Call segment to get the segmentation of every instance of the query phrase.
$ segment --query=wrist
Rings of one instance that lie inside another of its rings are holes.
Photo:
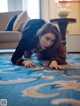
[[[51,59],[49,63],[50,66],[51,62],[55,62],[57,65],[57,61],[53,59]]]
[[[19,58],[16,62],[17,65],[22,65],[22,62],[26,59]]]
[[[24,66],[26,61],[25,59],[22,63],[23,67]]]

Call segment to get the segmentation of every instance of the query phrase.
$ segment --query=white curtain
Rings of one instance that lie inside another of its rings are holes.
[[[3,12],[7,12],[8,10],[8,5],[7,0],[0,0],[0,13]]]
[[[30,17],[30,18],[34,19],[32,18],[40,18],[40,0],[8,0],[8,11],[16,11],[23,10],[21,11],[27,10],[28,14]]]
[[[31,18],[40,18],[40,0],[23,0],[23,10],[27,10],[28,14]]]

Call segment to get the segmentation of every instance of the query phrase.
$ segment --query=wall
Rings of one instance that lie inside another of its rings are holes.
[[[41,2],[42,6],[41,8],[42,14],[41,15],[43,19],[46,19],[44,20],[49,21],[51,19],[55,18],[59,18],[57,14],[58,13],[58,9],[59,9],[56,3],[55,4],[55,0],[41,0],[42,4]],[[80,3],[72,3],[71,10],[70,14],[69,14],[68,18],[76,18],[77,20],[77,22],[72,24],[68,24],[67,30],[67,34],[80,34]]]
[[[67,30],[68,28],[69,34],[80,34],[80,3],[73,3],[71,7],[71,12],[69,16],[70,17],[76,18],[77,20],[77,22],[73,24],[69,24]],[[69,31],[69,29],[70,29],[70,30]]]
[[[70,35],[66,37],[66,43],[67,41],[66,46],[67,53],[68,52],[80,52],[80,35],[77,34],[73,35],[75,34],[70,34]]]
[[[48,0],[41,0],[41,18],[46,20],[47,21],[51,20],[50,19],[50,1]]]

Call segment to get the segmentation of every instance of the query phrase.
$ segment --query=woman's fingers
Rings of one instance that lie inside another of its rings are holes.
[[[64,67],[63,66],[59,66],[60,69],[64,69]]]
[[[26,64],[27,67],[34,67],[34,64],[30,63]]]
[[[63,66],[59,65],[51,65],[48,67],[53,68],[54,68],[58,70],[63,70],[65,68]]]
[[[26,59],[23,63],[24,66],[27,67],[32,67],[30,68],[35,67],[35,65],[32,61],[28,61],[28,59],[26,62]],[[63,70],[65,68],[61,65],[55,64],[50,64],[49,67],[51,68],[55,68],[57,70]]]
[[[35,66],[33,62],[30,61],[27,65],[29,66],[27,67],[34,67]]]
[[[33,62],[31,61],[24,61],[23,65],[26,67],[34,67],[35,66]]]

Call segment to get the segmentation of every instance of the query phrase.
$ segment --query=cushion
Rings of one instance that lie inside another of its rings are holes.
[[[13,31],[19,31],[24,23],[28,20],[28,16],[27,11],[23,11],[23,13],[22,11],[20,15],[19,13],[19,15],[14,23],[13,27]]]
[[[17,19],[17,15],[16,15],[12,17],[8,23],[5,30],[8,31],[12,31],[13,29],[13,25],[16,19]]]
[[[20,30],[22,32],[25,30],[27,25],[28,21],[30,21],[30,17],[28,17],[28,19],[22,26]]]

